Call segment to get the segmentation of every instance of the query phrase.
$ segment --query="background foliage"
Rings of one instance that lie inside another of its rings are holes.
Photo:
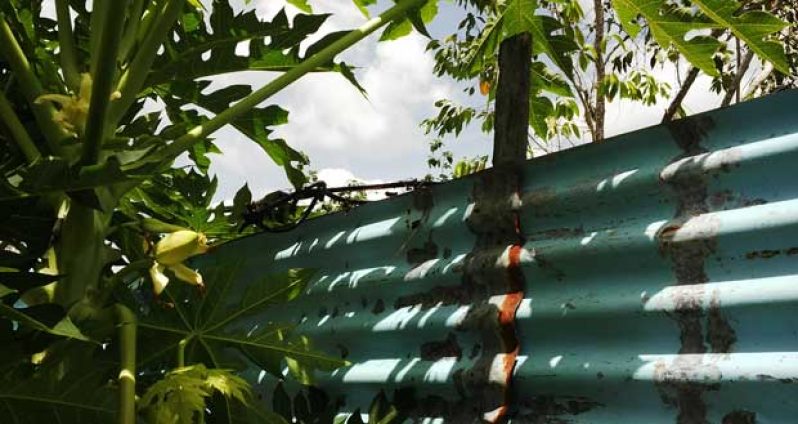
[[[780,86],[794,84],[796,56],[794,50],[795,17],[794,4],[784,1],[744,1],[728,0],[667,2],[663,1],[596,0],[592,2],[573,0],[510,0],[503,2],[463,0],[457,2],[466,12],[455,33],[440,40],[432,40],[428,46],[436,58],[435,73],[467,83],[466,94],[477,98],[467,104],[459,104],[450,98],[437,101],[438,114],[422,121],[422,128],[431,136],[429,165],[447,175],[458,161],[466,165],[480,158],[456,161],[442,140],[448,135],[456,136],[473,121],[478,122],[485,133],[492,129],[493,107],[497,77],[498,46],[503,39],[524,30],[533,34],[533,60],[531,72],[529,153],[555,151],[587,140],[598,143],[604,139],[607,103],[620,100],[651,106],[660,101],[670,101],[662,119],[666,121],[687,114],[681,103],[700,73],[713,78],[712,89],[725,95],[721,106],[729,105],[732,100],[765,94]],[[684,60],[691,65],[676,88],[658,78],[656,70],[668,66],[679,67]],[[755,74],[761,68],[761,75],[753,76],[746,93],[741,87],[743,75]]]

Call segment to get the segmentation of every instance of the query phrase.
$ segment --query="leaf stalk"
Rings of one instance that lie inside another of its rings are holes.
[[[196,126],[157,153],[159,161],[170,162],[197,142],[251,110],[270,97],[280,91],[306,74],[313,71],[331,61],[337,55],[369,35],[381,27],[397,19],[401,18],[411,9],[422,5],[426,0],[406,0],[398,3],[393,7],[337,40],[311,56],[295,67],[281,75],[263,87],[255,91],[234,105],[203,124]]]
[[[0,13],[0,53],[7,61],[19,84],[20,89],[31,107],[37,122],[48,144],[49,151],[54,154],[59,154],[61,150],[59,142],[68,136],[53,120],[56,110],[48,101],[37,105],[35,101],[43,92],[42,86],[14,35],[4,15]]]
[[[121,98],[112,105],[109,115],[109,121],[114,127],[128,109],[135,101],[139,92],[144,84],[157,54],[158,48],[162,45],[165,38],[169,33],[183,8],[185,0],[168,0],[163,10],[158,16],[141,44],[130,65],[124,72],[119,81],[117,89],[121,94]]]
[[[136,353],[136,344],[137,322],[136,315],[128,307],[121,304],[115,304],[114,309],[117,323],[120,354],[120,371],[118,377],[119,390],[118,394],[119,398],[118,420],[119,424],[135,424],[136,420],[135,395]]]
[[[77,63],[76,49],[73,36],[71,19],[69,7],[67,0],[56,0],[55,2],[58,30],[59,48],[60,52],[59,57],[67,87],[74,92],[78,91],[80,84],[80,74]]]
[[[139,26],[142,21],[142,15],[144,11],[145,0],[134,0],[130,13],[128,17],[121,43],[120,45],[118,59],[120,63],[124,63],[136,43]]]
[[[190,335],[184,338],[183,338],[178,342],[177,351],[177,359],[176,357],[177,368],[185,367],[185,349],[188,344],[193,336]]]
[[[12,106],[2,91],[0,91],[0,121],[4,124],[11,136],[18,146],[30,164],[42,156],[28,133],[14,111]]]
[[[83,148],[83,163],[89,165],[97,163],[99,159],[103,141],[108,130],[106,119],[116,71],[116,61],[125,15],[115,8],[107,5],[101,9],[98,3],[98,11],[104,12],[102,28],[103,32],[98,46],[97,57],[92,59],[96,66],[95,72],[92,76],[93,80],[90,103]],[[127,10],[128,0],[120,0],[117,5],[123,10]]]

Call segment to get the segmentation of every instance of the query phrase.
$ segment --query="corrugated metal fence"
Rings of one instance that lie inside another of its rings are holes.
[[[342,411],[365,410],[378,390],[412,389],[421,422],[511,421],[521,423],[798,423],[798,92],[787,92],[532,160],[518,173],[490,171],[306,223],[296,231],[283,234],[261,234],[226,245],[204,259],[213,263],[240,259],[252,272],[279,272],[291,268],[319,269],[305,294],[293,302],[273,309],[263,320],[295,322],[320,350],[347,358],[353,365],[316,378],[322,390],[345,401]]]

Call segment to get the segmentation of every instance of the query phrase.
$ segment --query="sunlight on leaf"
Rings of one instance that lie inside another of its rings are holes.
[[[202,363],[190,366],[179,368],[169,372],[160,380],[150,386],[139,402],[139,406],[154,422],[165,423],[184,423],[189,424],[195,422],[195,418],[203,416],[206,406],[206,398],[212,396],[215,390],[228,398],[246,404],[251,393],[250,385],[240,377],[225,369],[207,369]]]

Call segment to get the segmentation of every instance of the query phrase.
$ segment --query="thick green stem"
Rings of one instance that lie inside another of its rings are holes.
[[[100,8],[98,3],[103,2],[95,2],[99,11],[104,12],[102,27],[103,31],[96,57],[92,59],[96,65],[96,69],[92,76],[93,80],[91,96],[83,149],[83,163],[89,165],[97,163],[100,156],[103,141],[108,130],[106,119],[108,112],[108,106],[113,88],[116,71],[116,61],[125,15],[122,11],[126,11],[129,0],[116,0],[115,8],[108,5]]]
[[[104,243],[111,214],[106,214],[76,202],[72,202],[61,227],[61,232],[56,245],[58,256],[58,269],[64,276],[56,286],[55,297],[56,302],[67,308],[85,298],[87,294],[99,287],[102,268],[105,264],[105,248]]]
[[[117,322],[120,357],[120,371],[118,376],[119,392],[118,391],[119,399],[118,420],[119,424],[135,424],[136,420],[135,395],[136,353],[136,334],[137,326],[135,314],[127,307],[121,304],[116,304],[114,308]]]
[[[37,78],[32,67],[15,37],[3,14],[0,12],[0,53],[7,61],[20,87],[22,92],[32,109],[37,122],[48,144],[49,148],[53,154],[59,154],[61,150],[59,143],[67,136],[63,129],[57,125],[53,119],[56,112],[55,108],[48,102],[37,104],[36,100],[40,95],[44,94],[41,84]]]
[[[66,84],[73,92],[78,92],[80,84],[80,73],[78,69],[76,51],[73,35],[71,18],[69,8],[68,0],[55,0],[58,27],[59,47],[59,57]]]
[[[136,100],[138,94],[145,82],[158,50],[169,33],[183,8],[185,0],[169,0],[141,44],[130,65],[121,76],[117,89],[121,94],[121,98],[113,103],[109,116],[109,122],[114,125],[119,121],[128,109]]]
[[[358,29],[354,30],[305,60],[295,67],[281,75],[271,82],[251,94],[205,123],[192,128],[188,133],[180,137],[159,152],[159,159],[165,162],[170,162],[197,142],[246,113],[262,102],[286,87],[306,74],[315,70],[333,60],[335,56],[358,42],[381,27],[396,19],[404,17],[407,11],[423,4],[427,0],[405,0],[372,19]]]
[[[37,159],[42,156],[33,141],[15,113],[11,104],[0,90],[0,121],[7,129],[11,137],[16,143],[30,164]]]

